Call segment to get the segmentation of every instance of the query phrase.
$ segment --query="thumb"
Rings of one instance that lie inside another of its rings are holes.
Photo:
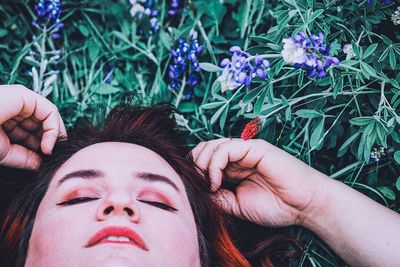
[[[233,192],[226,189],[220,189],[216,192],[215,199],[216,201],[219,206],[227,213],[234,216],[244,219],[244,217],[242,213],[237,199],[235,194]]]
[[[0,165],[8,167],[25,169],[34,170],[38,169],[41,163],[41,159],[39,155],[33,151],[26,148],[26,147],[16,144],[11,144],[8,149],[2,156],[0,159]]]

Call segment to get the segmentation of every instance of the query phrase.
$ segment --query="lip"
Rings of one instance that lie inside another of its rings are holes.
[[[86,246],[86,247],[90,247],[105,243],[124,244],[135,246],[140,248],[146,251],[148,251],[148,249],[144,241],[141,237],[139,237],[141,236],[131,229],[127,227],[107,227],[102,229],[93,235],[88,242]],[[116,236],[127,237],[132,240],[130,241],[117,241],[105,240],[104,238],[108,237],[110,236]]]

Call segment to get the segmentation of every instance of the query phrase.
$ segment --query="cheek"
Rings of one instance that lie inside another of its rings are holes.
[[[144,225],[148,224],[148,229],[151,234],[151,243],[161,251],[164,251],[167,258],[174,258],[183,260],[182,257],[184,255],[189,258],[197,257],[199,254],[199,249],[197,236],[197,232],[193,217],[189,216],[176,215],[172,215],[167,218],[156,218],[153,216],[144,217],[147,222],[143,221]],[[150,221],[149,217],[153,217],[151,221]]]
[[[38,266],[52,266],[56,263],[60,264],[62,263],[67,264],[68,260],[77,256],[78,248],[83,246],[85,244],[81,244],[84,231],[80,226],[85,225],[84,212],[79,213],[80,215],[76,217],[76,213],[72,213],[69,211],[56,211],[46,210],[46,213],[38,213],[34,225],[29,243],[27,263],[28,261],[34,262]]]

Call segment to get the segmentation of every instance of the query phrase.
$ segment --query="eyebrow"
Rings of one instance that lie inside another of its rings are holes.
[[[101,178],[105,177],[105,175],[103,171],[92,169],[86,169],[84,170],[80,170],[74,171],[63,176],[58,182],[58,186],[59,186],[66,181],[71,179],[80,178],[89,180],[90,179]],[[138,172],[140,173],[136,173],[132,176],[141,180],[151,182],[161,182],[167,184],[171,186],[178,192],[180,192],[180,191],[177,185],[169,178],[165,176],[148,172]]]

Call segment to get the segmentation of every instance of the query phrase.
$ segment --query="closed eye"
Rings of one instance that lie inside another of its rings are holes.
[[[75,198],[56,204],[58,205],[65,206],[77,204],[83,203],[99,199],[100,198],[88,197],[78,197],[80,198]]]
[[[178,210],[164,203],[155,201],[141,200],[139,199],[138,201],[154,206],[161,209],[174,212],[178,211]]]

